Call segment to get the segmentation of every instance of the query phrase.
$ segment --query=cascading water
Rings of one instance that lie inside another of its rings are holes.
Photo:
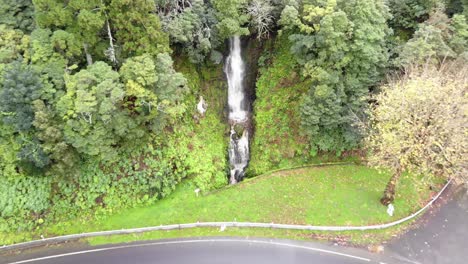
[[[229,87],[228,92],[229,118],[229,122],[231,127],[229,153],[230,169],[230,183],[234,184],[241,180],[244,176],[244,172],[249,162],[249,133],[246,125],[249,123],[249,114],[245,102],[245,91],[243,86],[245,74],[245,65],[242,59],[240,37],[236,36],[230,39],[230,53],[225,65],[225,71],[227,78]]]

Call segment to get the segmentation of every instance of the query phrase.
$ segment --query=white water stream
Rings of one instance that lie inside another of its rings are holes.
[[[234,184],[241,180],[244,176],[244,172],[249,160],[249,135],[245,125],[248,123],[248,112],[245,106],[245,91],[243,86],[245,74],[245,65],[242,59],[240,37],[236,36],[230,39],[230,53],[225,65],[225,72],[227,76],[229,89],[228,91],[229,118],[231,127],[229,153],[230,169],[230,183]],[[243,134],[238,136],[234,128],[236,125],[244,127]]]

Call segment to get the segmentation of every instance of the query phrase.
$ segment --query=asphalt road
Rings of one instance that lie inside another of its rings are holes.
[[[175,240],[158,241],[134,244],[125,244],[102,248],[74,251],[70,250],[66,253],[55,254],[51,252],[42,251],[30,254],[22,254],[8,257],[3,255],[4,261],[0,263],[69,264],[89,264],[94,263],[125,264],[129,263],[140,264],[160,263],[169,264],[175,263],[180,264],[184,263],[193,264],[225,264],[229,263],[250,264],[266,264],[303,263],[311,264],[316,263],[343,264],[384,263],[379,255],[374,255],[362,250],[344,248],[315,243],[280,240],[271,240],[224,238],[213,238],[209,239]]]
[[[418,228],[409,232],[400,238],[390,243],[387,248],[391,251],[412,263],[437,264],[464,264],[468,263],[468,190],[464,188],[459,188],[454,190],[454,194],[440,198],[443,199],[451,199],[442,204],[440,208],[433,208],[423,216],[422,225]]]

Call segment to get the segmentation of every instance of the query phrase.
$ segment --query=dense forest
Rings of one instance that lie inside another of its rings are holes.
[[[337,160],[354,157],[373,166],[394,172],[381,201],[386,205],[393,201],[397,179],[405,171],[466,180],[467,171],[468,9],[468,0],[67,0],[0,0],[0,232],[32,230],[45,223],[75,218],[87,213],[98,217],[125,208],[151,204],[169,195],[182,180],[189,181],[204,193],[228,185],[229,165],[227,155],[229,131],[226,106],[227,87],[223,64],[229,49],[229,38],[241,35],[246,60],[259,59],[248,63],[255,74],[251,82],[253,106],[253,131],[248,178],[274,169],[307,164],[320,160]],[[207,112],[202,114],[197,111],[200,96],[206,100]]]

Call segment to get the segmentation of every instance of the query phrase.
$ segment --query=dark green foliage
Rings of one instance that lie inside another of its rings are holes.
[[[159,3],[159,14],[162,20],[164,29],[169,35],[172,43],[182,46],[183,51],[187,54],[192,62],[197,63],[203,62],[208,55],[213,51],[211,50],[220,44],[215,27],[218,22],[214,9],[208,5],[204,4],[202,0],[195,0],[190,6],[188,5],[183,10],[179,10],[180,7],[175,6],[178,2],[164,3]]]
[[[0,24],[4,24],[9,26],[15,29],[18,29],[26,33],[30,32],[35,28],[35,23],[33,18],[34,14],[34,7],[31,0],[0,0]]]
[[[370,87],[380,80],[388,58],[386,43],[387,37],[390,33],[386,23],[388,14],[382,1],[365,0],[339,1],[329,0],[325,4],[305,5],[301,15],[294,6],[289,6],[288,13],[283,12],[282,23],[293,23],[293,28],[299,29],[300,33],[292,35],[290,39],[293,43],[292,50],[303,67],[303,76],[309,78],[312,82],[312,86],[305,98],[302,110],[302,123],[311,140],[312,154],[316,154],[319,150],[328,151],[336,151],[338,155],[343,151],[357,147],[360,140],[359,130],[353,125],[362,119],[367,106],[367,100]]]
[[[156,59],[156,71],[158,74],[156,85],[156,92],[163,101],[166,100],[170,102],[181,102],[185,93],[187,92],[187,81],[181,73],[177,73],[173,68],[173,62],[171,57],[167,54],[159,54]]]
[[[418,24],[423,22],[428,19],[431,12],[437,5],[441,1],[435,0],[388,0],[387,3],[390,9],[390,13],[392,14],[392,18],[389,21],[389,26],[394,29],[398,31],[409,31],[410,33],[414,32],[417,28]]]
[[[42,169],[49,165],[50,164],[50,160],[47,154],[48,153],[45,153],[37,139],[32,139],[34,140],[23,140],[22,144],[22,147],[18,154],[18,158],[23,162],[25,162],[27,167],[27,164],[32,164],[37,168]]]
[[[159,145],[149,145],[146,149],[132,156],[122,156],[117,162],[100,164],[99,162],[92,162],[82,165],[81,172],[78,177],[73,178],[49,177],[28,177],[16,174],[6,175],[0,172],[0,232],[13,231],[31,230],[44,223],[51,223],[59,219],[71,219],[91,214],[94,209],[97,214],[110,213],[122,208],[151,203],[168,195],[174,190],[176,184],[186,175],[184,170],[173,171],[181,163],[176,155],[168,151],[163,151],[159,149],[167,149]]]
[[[47,106],[42,100],[37,100],[33,102],[35,117],[33,124],[36,130],[35,135],[41,142],[41,147],[43,152],[47,153],[48,157],[51,161],[52,165],[48,174],[51,175],[66,175],[71,176],[74,172],[75,167],[78,163],[78,156],[75,149],[72,148],[66,141],[63,134],[61,121],[56,113],[51,106]]]
[[[219,33],[219,37],[222,39],[228,38],[234,35],[248,35],[249,31],[247,27],[245,27],[249,20],[248,15],[241,10],[246,8],[247,0],[210,0],[217,13],[217,17],[219,21],[216,27]]]
[[[57,98],[61,96],[65,87],[64,76],[68,61],[58,53],[54,51],[54,46],[52,42],[52,32],[48,29],[36,29],[31,35],[29,60],[30,60],[34,69],[40,73],[44,88],[44,99],[51,101],[57,101]]]
[[[122,49],[124,58],[141,55],[145,53],[148,53],[154,56],[162,52],[169,52],[169,39],[166,33],[162,32],[160,19],[154,14],[155,8],[154,1],[112,0],[108,7],[111,27],[116,33],[117,42]]]
[[[15,166],[16,156],[15,151],[21,148],[20,142],[11,138],[11,130],[1,127],[0,132],[0,212],[0,231],[29,230],[60,220],[100,216],[128,207],[150,204],[169,195],[181,180],[188,176],[193,177],[196,186],[205,190],[222,187],[227,183],[225,152],[228,144],[223,134],[227,128],[221,117],[226,99],[225,84],[222,80],[222,66],[208,66],[200,75],[194,65],[184,61],[179,68],[190,77],[191,92],[179,99],[192,108],[179,119],[173,121],[172,131],[161,130],[141,140],[143,144],[138,144],[138,140],[130,140],[125,150],[115,150],[121,154],[112,161],[81,155],[81,159],[77,159],[72,148],[63,142],[63,136],[60,130],[61,118],[40,100],[34,102],[35,115],[34,126],[44,152],[49,153],[52,168],[59,167],[49,171],[50,177],[24,177],[25,170],[16,171]],[[122,66],[121,75],[126,86],[126,92],[130,91],[129,83],[134,83],[147,91],[154,91],[159,73],[154,70],[155,66],[150,56],[143,56],[129,60]],[[67,87],[78,85],[76,81],[81,79],[81,86],[85,83],[93,83],[97,86],[101,78],[109,81],[119,88],[110,67],[96,62],[95,66],[68,77]],[[209,110],[205,118],[196,123],[194,117],[198,94],[203,94],[209,104]],[[70,165],[68,161],[73,161],[75,165],[72,170],[59,170]],[[131,117],[136,120],[144,119],[138,114]],[[91,87],[85,85],[86,91]],[[173,73],[173,69],[165,70]],[[139,97],[147,99],[151,97]]]
[[[80,153],[92,156],[96,156],[103,160],[110,160],[115,158],[118,153],[114,147],[119,145],[125,139],[136,139],[140,138],[144,135],[144,131],[137,129],[137,124],[128,111],[122,107],[125,94],[123,87],[119,80],[119,74],[111,69],[111,67],[103,62],[98,62],[74,75],[68,77],[66,82],[67,92],[58,102],[58,110],[65,123],[64,129],[66,138]]]
[[[0,111],[3,115],[3,122],[14,127],[17,132],[25,132],[31,129],[34,118],[34,113],[32,105],[32,102],[40,98],[42,94],[42,90],[43,86],[37,73],[30,66],[25,66],[18,62],[14,62],[5,72],[3,78],[2,86],[0,88]]]
[[[169,45],[168,36],[162,31],[159,19],[154,13],[154,2],[150,1],[111,0],[113,1],[87,0],[66,1],[60,0],[33,0],[36,8],[36,19],[39,26],[60,32],[54,34],[54,48],[63,53],[68,59],[79,58],[78,63],[86,61],[91,65],[93,58],[103,59],[104,54],[114,63],[129,57],[148,53],[154,56],[161,52],[169,52]]]
[[[39,27],[49,29],[53,32],[54,38],[53,42],[55,48],[69,59],[78,59],[77,62],[81,62],[85,61],[85,47],[91,47],[87,52],[96,55],[104,51],[95,48],[99,48],[99,43],[103,41],[99,34],[103,28],[105,23],[105,19],[103,2],[99,0],[78,0],[74,1],[52,0],[33,0],[36,10],[36,20]]]
[[[464,14],[467,19],[468,17],[468,0],[445,0],[446,13],[451,17],[456,14]]]
[[[416,65],[421,65],[428,62],[435,63],[448,59],[455,59],[459,57],[462,59],[468,59],[467,55],[468,47],[468,24],[464,15],[455,14],[450,20],[447,15],[440,10],[436,11],[438,12],[433,13],[430,19],[420,25],[419,28],[411,39],[400,48],[399,57],[395,61],[396,66],[405,67]]]

